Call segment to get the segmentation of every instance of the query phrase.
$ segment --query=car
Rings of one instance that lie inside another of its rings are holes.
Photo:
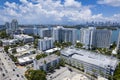
[[[19,77],[18,73],[16,76]]]
[[[12,70],[15,71],[15,69]]]

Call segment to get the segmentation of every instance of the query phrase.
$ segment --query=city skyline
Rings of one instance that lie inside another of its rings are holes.
[[[13,19],[17,19],[18,20],[20,24],[78,24],[91,21],[100,21],[104,22],[105,21],[120,22],[119,17],[120,19],[120,1],[118,0],[91,0],[93,1],[85,0],[0,0],[0,20],[0,24],[5,24],[5,22],[9,22]]]

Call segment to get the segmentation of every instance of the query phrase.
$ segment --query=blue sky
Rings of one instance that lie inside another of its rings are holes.
[[[120,22],[120,0],[0,0],[0,24],[4,24],[6,22],[11,22],[11,20],[15,18],[16,19],[18,20],[20,24],[78,24],[86,22],[97,21],[105,21]]]

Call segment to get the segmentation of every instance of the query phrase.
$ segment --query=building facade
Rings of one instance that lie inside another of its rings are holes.
[[[57,57],[59,56],[52,54],[54,55],[50,55],[44,58],[37,60],[35,59],[33,62],[35,71],[36,70],[43,70],[47,72],[49,72],[51,67],[54,69],[57,65],[58,63],[59,65],[60,57]]]
[[[91,27],[87,28],[82,28],[80,31],[80,36],[81,34],[80,38],[81,36],[80,41],[83,45],[84,43],[84,47],[88,49],[89,48],[95,47],[100,48],[109,48],[110,45],[112,32],[110,30],[98,29]]]
[[[92,43],[93,47],[104,48],[109,48],[110,46],[111,38],[112,32],[109,30],[95,30],[93,34],[93,36]]]
[[[119,33],[117,43],[117,52],[120,48],[120,31]]]
[[[88,49],[89,47],[90,49],[93,41],[93,34],[95,30],[95,28],[91,27],[88,28],[86,29],[87,28],[82,28],[80,31],[80,41],[83,45],[84,43],[85,48],[87,48]]]
[[[39,39],[38,42],[38,49],[42,51],[50,49],[54,47],[53,42],[54,44],[54,42],[53,38],[45,38],[43,39]]]
[[[75,44],[76,40],[77,40],[76,35],[77,37],[77,29],[69,28],[65,28],[61,26],[57,26],[57,28],[53,28],[53,37],[55,41],[64,42],[72,42],[70,43]]]
[[[52,28],[38,28],[37,32],[38,30],[38,35],[43,38],[46,37],[52,37]]]
[[[8,40],[4,39],[0,41],[2,41],[2,46],[14,45],[18,42],[20,42],[16,39],[10,39]]]
[[[32,28],[23,28],[23,32],[24,34],[33,35],[34,33],[34,29]]]
[[[8,22],[5,24],[6,28],[6,33],[9,34],[13,34],[17,29],[18,31],[18,21],[15,19],[13,19],[11,23],[8,23]]]
[[[22,34],[18,34],[20,35],[13,35],[14,39],[17,39],[24,42],[25,43],[33,42],[34,40],[35,39],[31,36],[26,35]]]
[[[74,48],[65,48],[67,49],[61,50],[61,58],[63,58],[66,63],[79,69],[85,72],[86,73],[93,75],[97,77],[98,76],[102,76],[107,78],[110,76],[108,75],[113,75],[115,70],[118,63],[118,60],[115,58],[111,57],[96,53],[80,49]]]

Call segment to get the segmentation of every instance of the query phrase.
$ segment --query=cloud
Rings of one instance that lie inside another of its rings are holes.
[[[120,14],[116,14],[111,17],[104,17],[102,13],[94,15],[93,14],[90,6],[85,6],[81,4],[82,3],[75,0],[65,0],[64,3],[61,4],[61,0],[28,0],[20,0],[20,5],[19,3],[11,2],[13,3],[8,2],[8,1],[4,3],[3,9],[0,9],[0,23],[5,23],[6,21],[10,21],[15,18],[16,19],[18,19],[19,23],[24,24],[70,24],[74,23],[75,24],[79,24],[83,22],[92,21],[109,21],[107,20],[115,21],[119,21],[120,15]]]
[[[120,7],[120,0],[98,0],[98,2],[96,3],[100,4],[104,4],[115,7]]]

